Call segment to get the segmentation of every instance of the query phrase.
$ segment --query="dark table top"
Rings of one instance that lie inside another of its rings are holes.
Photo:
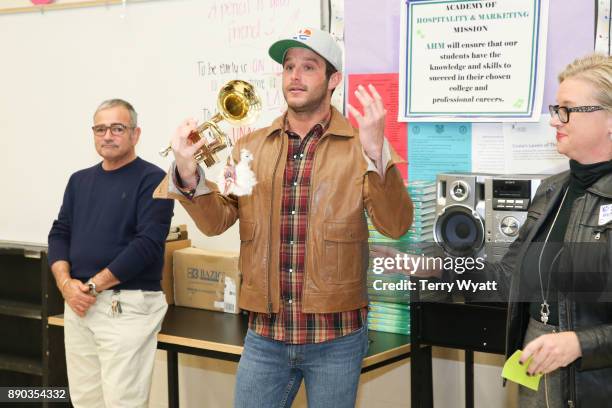
[[[248,327],[248,317],[245,313],[237,315],[213,311],[170,305],[157,338],[161,348],[167,349],[173,346],[181,346],[180,351],[184,352],[190,349],[196,349],[236,355],[240,355],[242,351],[244,338]],[[364,367],[384,362],[391,359],[396,359],[402,356],[406,357],[410,350],[410,336],[373,331],[369,331],[368,335],[370,340],[369,351],[364,361]],[[49,318],[49,324],[63,326],[63,316],[54,316]]]

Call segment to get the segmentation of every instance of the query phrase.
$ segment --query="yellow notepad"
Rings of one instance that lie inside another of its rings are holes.
[[[541,374],[537,374],[531,377],[527,375],[527,369],[531,361],[531,357],[527,360],[526,364],[522,365],[519,364],[519,359],[522,353],[522,350],[518,350],[505,362],[502,372],[502,377],[536,391],[538,390],[540,380],[542,376]]]

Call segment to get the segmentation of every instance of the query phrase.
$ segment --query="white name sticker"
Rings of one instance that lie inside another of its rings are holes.
[[[608,205],[604,205],[600,206],[599,217],[598,225],[603,225],[607,223],[611,220],[612,220],[612,204],[606,204]]]

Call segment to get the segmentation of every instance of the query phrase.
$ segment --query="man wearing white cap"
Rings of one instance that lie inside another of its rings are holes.
[[[380,233],[396,239],[409,229],[414,209],[395,164],[401,161],[384,138],[385,109],[375,87],[357,89],[356,94],[364,113],[351,106],[350,111],[359,125],[359,130],[353,128],[345,117],[330,105],[331,94],[342,78],[342,52],[329,33],[306,27],[292,37],[275,42],[269,49],[270,56],[283,66],[282,85],[288,111],[266,128],[257,130],[237,141],[232,156],[237,163],[244,148],[251,153],[251,166],[257,180],[251,195],[222,195],[216,184],[207,180],[193,157],[202,142],[192,144],[186,137],[197,126],[194,120],[187,120],[178,128],[172,140],[175,162],[170,176],[158,187],[157,196],[178,199],[206,235],[220,235],[238,220],[241,244],[240,266],[243,277],[240,295],[240,307],[249,311],[249,328],[238,370],[235,397],[235,407],[289,407],[304,379],[309,407],[354,407],[362,360],[368,348],[366,271],[368,267],[368,232],[365,210]]]

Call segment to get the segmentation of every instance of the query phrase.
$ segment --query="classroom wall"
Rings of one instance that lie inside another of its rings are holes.
[[[399,72],[399,49],[400,9],[401,1],[389,0],[378,1],[376,7],[378,13],[370,13],[371,2],[360,0],[350,0],[350,7],[345,7],[345,30],[346,64],[348,74],[361,73]],[[593,51],[594,43],[595,0],[550,0],[549,13],[545,85],[543,104],[546,106],[554,101],[554,94],[557,88],[557,74],[573,59]]]
[[[218,90],[228,81],[237,78],[249,81],[256,86],[263,105],[258,121],[239,128],[221,124],[231,138],[236,138],[257,127],[265,126],[285,110],[279,79],[282,67],[267,56],[266,47],[274,40],[297,30],[296,26],[319,26],[321,22],[321,0],[269,0],[265,1],[201,0],[148,0],[108,6],[81,7],[36,13],[3,13],[7,4],[0,3],[0,90],[0,123],[2,146],[5,153],[0,164],[3,192],[14,199],[0,201],[0,240],[22,241],[44,243],[53,220],[57,217],[66,184],[71,174],[101,161],[95,151],[90,127],[94,110],[104,99],[121,98],[132,103],[138,113],[138,124],[143,130],[136,149],[139,156],[165,169],[169,168],[173,156],[162,158],[157,153],[167,146],[175,130],[183,120],[191,117],[202,123],[216,112]],[[174,223],[188,223],[198,246],[238,250],[237,228],[222,236],[206,241],[181,207],[177,204]],[[222,163],[206,171],[213,181],[221,171]],[[14,0],[12,6],[32,4],[27,0]],[[75,1],[57,1],[58,6]]]

